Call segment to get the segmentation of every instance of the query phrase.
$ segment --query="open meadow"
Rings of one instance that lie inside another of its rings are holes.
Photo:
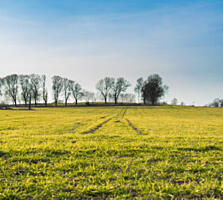
[[[145,107],[147,106],[127,107],[111,107],[55,108],[36,108],[32,111],[16,110],[0,111],[0,199],[197,199],[223,199],[223,110],[219,108],[206,108],[171,106]]]

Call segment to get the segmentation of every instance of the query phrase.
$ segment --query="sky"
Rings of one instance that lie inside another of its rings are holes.
[[[169,86],[169,90],[163,100],[170,102],[174,97],[187,104],[204,105],[211,102],[216,97],[223,98],[223,0],[217,0],[62,0],[0,0],[0,78],[13,73],[23,74],[38,73],[47,75],[49,82],[53,75],[60,75],[74,80],[80,83],[85,89],[95,91],[96,82],[105,76],[124,77],[131,82],[132,86],[128,92],[133,92],[136,81],[139,77],[147,78],[150,74],[158,73],[163,78],[163,82]]]

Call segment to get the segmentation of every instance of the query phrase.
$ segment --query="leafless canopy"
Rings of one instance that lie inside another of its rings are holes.
[[[21,88],[21,97],[25,104],[25,106],[26,106],[29,100],[30,90],[30,76],[28,75],[20,75],[19,78],[19,80]]]
[[[7,76],[4,79],[3,77],[3,82],[1,82],[5,85],[4,86],[5,95],[12,99],[13,102],[15,106],[17,106],[17,102],[18,90],[18,75],[14,74],[11,75]]]
[[[136,93],[138,98],[138,102],[140,102],[140,99],[142,95],[141,95],[144,82],[143,78],[142,77],[138,79],[137,78],[137,83],[134,89],[135,93]]]
[[[119,78],[114,82],[112,86],[111,94],[113,97],[116,105],[118,101],[118,99],[119,97],[122,92],[127,92],[125,91],[129,88],[127,87],[130,87],[130,83],[128,81],[121,77],[122,78]]]
[[[41,95],[40,91],[41,85],[41,76],[37,74],[31,74],[30,77],[32,89],[34,102],[35,102],[35,105],[37,105],[37,101],[38,101]]]
[[[67,106],[67,103],[69,98],[71,94],[71,86],[70,82],[67,78],[63,78],[63,87],[65,102],[65,106]]]
[[[69,85],[70,83],[70,89],[74,99],[75,99],[75,104],[79,103],[78,102],[78,100],[80,100],[83,96],[83,94],[84,96],[83,91],[80,84],[79,83],[75,83],[75,81],[70,80],[69,83],[70,81]]]
[[[59,76],[53,76],[52,78],[53,84],[52,82],[53,86],[52,84],[53,95],[56,107],[58,104],[59,97],[62,91],[63,87],[63,78]]]
[[[45,106],[47,106],[48,100],[48,91],[46,87],[46,75],[42,75],[42,97],[45,104]]]
[[[115,81],[114,78],[109,77],[105,77],[104,79],[99,80],[97,84],[96,83],[96,88],[100,93],[103,97],[106,104],[107,102],[107,100],[111,90],[113,86]]]

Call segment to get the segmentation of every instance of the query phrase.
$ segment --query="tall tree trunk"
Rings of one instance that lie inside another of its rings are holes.
[[[78,102],[77,97],[75,100],[75,103],[77,106]]]
[[[115,104],[117,104],[117,97],[115,97]]]
[[[107,97],[104,97],[105,103],[106,105],[107,103]]]
[[[65,101],[65,106],[67,106],[67,98]]]
[[[144,96],[143,100],[145,106],[146,104],[146,98]]]
[[[45,101],[45,107],[47,107],[47,101]]]
[[[31,96],[29,99],[29,110],[31,110]]]

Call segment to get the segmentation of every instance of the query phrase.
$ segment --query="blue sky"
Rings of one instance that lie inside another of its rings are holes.
[[[174,96],[190,105],[193,101],[199,106],[210,102],[216,97],[223,97],[223,65],[223,1],[219,0],[147,0],[40,0],[0,0],[0,54],[1,76],[11,73],[45,73],[50,77],[55,74],[61,75],[79,81],[85,89],[94,90],[97,80],[106,76],[112,76],[116,77],[123,76],[134,85],[137,78],[146,77],[153,73],[159,73],[170,88],[165,100],[170,101]]]

